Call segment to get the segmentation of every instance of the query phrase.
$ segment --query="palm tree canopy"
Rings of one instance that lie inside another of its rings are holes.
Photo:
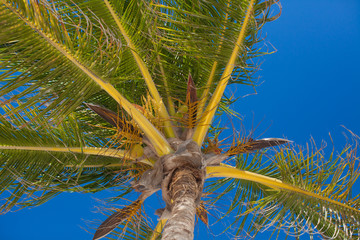
[[[197,197],[197,216],[207,223],[207,206],[217,203],[226,193],[233,192],[235,197],[223,217],[238,212],[229,228],[234,226],[238,235],[244,230],[251,234],[257,234],[265,226],[287,227],[286,221],[298,231],[305,225],[309,229],[315,229],[325,236],[342,239],[358,237],[360,224],[359,197],[352,195],[351,188],[359,176],[355,139],[353,147],[349,146],[336,156],[325,159],[321,149],[295,150],[287,140],[275,138],[254,140],[250,138],[235,136],[229,148],[217,142],[219,129],[211,125],[215,115],[227,110],[224,89],[229,84],[253,84],[252,75],[259,67],[250,60],[266,53],[261,49],[259,32],[265,23],[276,19],[278,15],[271,15],[277,1],[236,0],[232,1],[124,1],[97,0],[81,1],[41,1],[0,0],[0,93],[3,114],[0,118],[0,193],[4,195],[1,209],[4,213],[11,209],[39,205],[63,191],[95,192],[114,187],[122,191],[121,197],[134,190],[141,193],[138,200],[110,216],[99,228],[93,239],[104,237],[117,227],[130,237],[149,237],[156,238],[173,204],[167,188],[182,156],[182,163],[194,166],[199,163],[199,182],[209,179],[203,193],[209,195],[219,189],[223,192],[207,201],[201,200],[202,187],[196,190],[201,192]],[[137,224],[134,219],[142,219],[140,212],[146,197],[161,188],[166,207],[159,212],[162,217],[155,231],[144,220]],[[257,150],[283,144],[287,145],[270,156],[267,152]],[[201,159],[195,162],[194,155]]]

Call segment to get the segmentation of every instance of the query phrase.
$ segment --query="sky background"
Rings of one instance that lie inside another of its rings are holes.
[[[262,62],[261,70],[258,74],[262,83],[257,89],[257,95],[246,96],[254,91],[244,86],[231,87],[227,93],[233,93],[240,98],[233,108],[243,116],[245,126],[249,131],[252,125],[259,125],[254,137],[284,137],[302,145],[306,143],[312,136],[318,144],[323,139],[329,142],[329,132],[332,136],[336,147],[339,151],[346,141],[343,135],[344,129],[341,125],[345,126],[356,134],[360,134],[360,100],[359,96],[360,82],[360,0],[354,0],[339,1],[333,0],[306,0],[298,1],[282,1],[283,11],[282,16],[276,21],[268,24],[263,30],[267,37],[265,42],[269,48],[276,47],[277,53],[258,59]],[[81,228],[87,228],[87,222],[96,221],[90,226],[95,227],[106,217],[97,212],[96,207],[102,205],[96,200],[116,195],[113,191],[107,191],[99,194],[83,194],[69,193],[61,195],[39,207],[9,213],[0,217],[0,239],[9,240],[43,240],[72,239],[81,240],[92,239],[92,235]],[[356,193],[360,192],[359,182]],[[202,234],[198,239],[205,239]]]

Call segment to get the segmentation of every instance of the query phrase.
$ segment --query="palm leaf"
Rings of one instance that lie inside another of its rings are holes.
[[[103,45],[97,46],[93,44],[99,44],[95,39],[91,39],[95,26],[86,21],[87,16],[80,16],[85,18],[86,26],[82,26],[77,28],[70,34],[66,28],[61,15],[52,6],[48,6],[46,2],[35,2],[31,4],[22,4],[17,5],[4,2],[6,16],[15,20],[9,24],[20,27],[14,32],[29,31],[35,31],[30,36],[35,37],[43,43],[43,49],[27,57],[31,62],[36,61],[42,64],[41,60],[37,59],[41,55],[46,51],[51,51],[54,57],[62,60],[61,65],[65,65],[71,69],[65,70],[74,72],[76,81],[69,79],[65,80],[63,76],[57,84],[63,86],[57,92],[53,90],[55,82],[49,85],[48,80],[54,81],[52,73],[50,79],[32,82],[32,86],[16,95],[17,99],[27,96],[30,92],[36,91],[40,88],[45,88],[45,98],[43,95],[43,91],[29,98],[26,103],[19,106],[17,110],[24,110],[24,106],[36,106],[43,100],[49,101],[49,93],[54,99],[54,94],[58,96],[47,108],[54,110],[53,113],[60,114],[67,110],[72,110],[84,100],[84,98],[80,98],[72,100],[70,94],[77,97],[79,92],[86,96],[88,89],[94,89],[93,83],[99,86],[104,90],[121,106],[128,112],[153,143],[155,148],[160,155],[168,153],[172,151],[170,146],[160,132],[125,98],[107,81],[103,79],[98,69],[99,66],[93,67],[98,61],[100,66],[103,61]],[[16,78],[12,81],[8,79],[8,83],[3,88],[2,94],[10,94],[18,87],[28,84],[31,78],[27,77],[22,79]],[[104,42],[106,50],[107,55],[113,55],[120,51],[120,46],[109,34],[110,43]],[[48,63],[52,61],[47,60],[47,64],[38,67],[41,73],[54,71]],[[76,49],[75,40],[84,40],[87,42],[81,42],[82,49]],[[96,53],[92,54],[90,59],[84,59],[85,54],[92,50]],[[25,38],[23,41],[29,44],[33,44],[33,38]],[[64,27],[56,31],[53,25],[59,24]],[[97,30],[103,33],[106,29],[101,28]],[[6,30],[13,31],[11,25]],[[18,63],[13,58],[10,63]],[[46,15],[39,14],[40,12],[49,13]],[[18,49],[12,49],[18,55]],[[112,59],[118,62],[118,57]],[[33,69],[33,63],[28,67]],[[29,74],[29,69],[24,70]],[[110,60],[105,64],[111,64]],[[70,39],[73,34],[74,39]],[[40,77],[35,74],[34,77]],[[67,107],[68,103],[72,105]],[[45,66],[45,70],[41,68]],[[48,117],[55,117],[51,115]]]
[[[162,100],[154,83],[147,67],[144,62],[138,54],[136,47],[133,43],[133,41],[127,33],[120,19],[113,8],[111,4],[106,0],[104,1],[115,21],[117,25],[120,32],[127,43],[132,52],[134,58],[147,85],[150,92],[152,96],[155,100],[159,108],[159,115],[165,119],[164,124],[164,130],[168,137],[175,137],[175,132],[174,132],[170,122],[170,118],[166,108]],[[137,4],[133,4],[131,5],[137,6]]]
[[[131,220],[141,207],[142,201],[138,200],[124,208],[117,211],[108,217],[98,228],[94,235],[93,240],[95,240],[100,239],[104,237],[114,230],[120,224],[125,221],[129,219]]]
[[[121,129],[121,130],[124,129],[128,130],[130,133],[134,133],[134,135],[138,135],[135,132],[135,128],[132,124],[127,122],[125,118],[119,114],[117,114],[110,110],[100,106],[92,104],[86,104],[87,108],[88,107],[96,113],[103,119],[114,127]]]
[[[120,178],[128,179],[129,170],[134,169],[132,158],[129,151],[109,148],[103,148],[103,143],[111,141],[106,139],[94,138],[86,133],[90,128],[73,118],[67,118],[59,127],[49,126],[43,126],[35,128],[31,126],[25,126],[20,130],[13,125],[24,125],[25,120],[20,118],[13,124],[1,117],[0,126],[0,177],[1,193],[12,193],[2,201],[1,211],[6,211],[15,206],[21,207],[41,204],[60,192],[67,191],[97,191],[114,186]],[[25,197],[30,195],[34,195],[29,200]],[[110,171],[109,168],[115,169],[119,172]]]
[[[302,228],[314,229],[318,230],[309,234],[315,234],[319,232],[324,236],[336,239],[343,239],[356,238],[359,233],[360,222],[359,197],[351,197],[351,187],[360,175],[358,165],[354,160],[356,149],[346,148],[335,158],[331,155],[329,159],[324,159],[323,151],[317,150],[308,153],[288,149],[284,149],[278,152],[273,159],[262,161],[263,158],[259,156],[246,163],[242,157],[238,159],[236,168],[224,166],[216,167],[208,167],[208,173],[212,176],[220,176],[238,178],[242,180],[228,180],[224,182],[231,185],[216,200],[233,189],[234,185],[238,185],[233,203],[224,217],[234,211],[238,213],[233,224],[238,226],[237,235],[247,226],[246,232],[254,235],[267,228],[266,226],[276,226],[284,229],[290,226],[294,227],[294,235],[304,232]],[[252,218],[248,218],[250,213],[254,214]],[[216,186],[218,189],[225,183]],[[245,201],[249,204],[240,204]],[[212,184],[212,190],[216,189]]]
[[[126,209],[132,211],[132,215],[121,221],[120,225],[114,230],[105,237],[111,239],[119,239],[120,236],[123,239],[131,240],[136,239],[150,239],[152,235],[153,231],[151,225],[150,220],[146,214],[144,213],[141,205],[137,206],[141,208],[136,208],[130,209],[130,206],[138,202],[135,201],[131,204],[114,213],[109,217],[118,215]],[[120,223],[118,220],[116,224]]]
[[[246,33],[250,20],[254,5],[255,1],[251,0],[248,5],[245,12],[246,12],[244,20],[242,22],[242,26],[232,52],[229,60],[222,74],[221,80],[220,80],[208,105],[203,116],[201,117],[201,121],[198,126],[195,132],[193,138],[200,146],[203,142],[216,111],[218,105],[223,95],[225,89],[233,71],[235,62],[238,56],[244,40],[246,35]]]

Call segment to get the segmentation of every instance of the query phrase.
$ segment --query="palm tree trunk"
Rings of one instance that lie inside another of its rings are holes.
[[[170,195],[172,202],[171,214],[164,228],[162,238],[164,240],[189,240],[194,238],[194,227],[196,208],[199,201],[199,196],[201,196],[203,185],[201,170],[190,166],[180,168],[174,173],[169,189]]]

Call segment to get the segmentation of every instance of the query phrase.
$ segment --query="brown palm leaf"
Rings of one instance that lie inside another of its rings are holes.
[[[126,119],[119,114],[117,114],[114,112],[106,108],[93,104],[85,103],[87,107],[88,107],[102,118],[113,126],[120,129],[128,129],[131,133],[135,132],[135,130],[134,126],[126,121]]]
[[[254,140],[250,138],[247,142],[238,144],[234,146],[230,147],[231,148],[227,151],[227,155],[232,155],[244,153],[248,153],[265,148],[270,147],[281,145],[286,143],[290,143],[291,141],[285,139],[277,138],[267,138],[256,140]]]
[[[196,209],[196,213],[199,218],[204,224],[208,226],[208,213],[206,209],[205,208],[204,203],[203,205],[202,201]]]
[[[111,232],[120,224],[125,221],[130,219],[137,213],[141,206],[142,200],[138,200],[120,210],[116,212],[111,215],[99,226],[94,235],[93,240],[97,240],[102,238],[109,234]]]
[[[195,122],[197,117],[197,106],[198,101],[195,83],[194,82],[190,73],[188,77],[187,89],[186,102],[188,109],[188,117],[189,127],[192,128],[195,126]]]

